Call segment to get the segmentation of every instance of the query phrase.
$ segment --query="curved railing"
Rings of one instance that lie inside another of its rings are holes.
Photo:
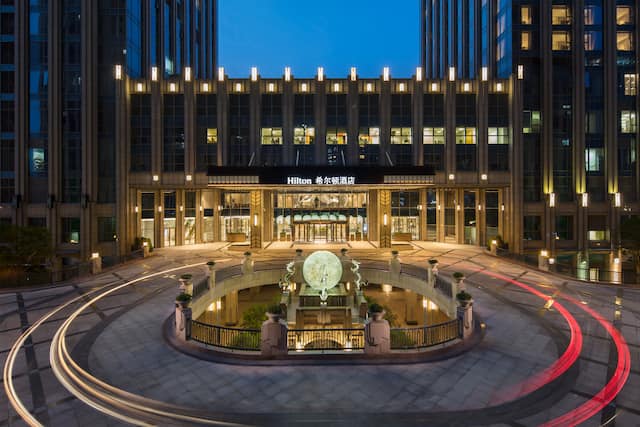
[[[291,329],[287,331],[287,338],[288,350],[297,352],[308,351],[343,351],[360,350],[364,349],[364,328],[340,328],[338,329]]]
[[[204,344],[226,349],[250,351],[260,351],[260,330],[254,329],[250,329],[232,328],[208,324],[191,320],[191,332],[190,339]]]
[[[462,337],[462,323],[458,318],[441,324],[410,328],[392,328],[390,335],[392,349],[416,349],[425,348],[446,343]]]

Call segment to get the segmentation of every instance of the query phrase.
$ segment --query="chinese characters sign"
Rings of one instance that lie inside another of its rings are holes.
[[[287,184],[290,185],[355,185],[355,177],[351,176],[317,176],[314,178],[287,177]]]

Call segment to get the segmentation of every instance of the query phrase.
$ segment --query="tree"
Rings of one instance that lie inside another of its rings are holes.
[[[23,227],[14,225],[7,224],[0,226],[0,265],[5,266],[20,266],[25,267],[44,264],[49,257],[53,255],[53,248],[50,233],[46,228],[36,227]]]
[[[637,275],[640,274],[640,216],[634,215],[623,220],[621,224],[622,247],[632,254]]]

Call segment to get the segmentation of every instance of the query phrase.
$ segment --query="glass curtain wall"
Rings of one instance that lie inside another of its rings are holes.
[[[250,238],[251,225],[250,220],[250,192],[223,192],[221,196],[220,212],[221,216],[220,231],[221,241],[244,241]]]
[[[155,246],[154,219],[155,215],[155,197],[154,193],[142,193],[141,198],[141,236],[149,240],[152,246]]]
[[[419,212],[418,208],[419,200],[419,191],[412,191],[410,192],[391,192],[391,216],[392,220],[391,224],[392,240],[406,240],[406,237],[410,236],[412,240],[419,240]]]
[[[163,238],[163,243],[164,247],[175,246],[176,244],[176,192],[166,192],[164,195],[164,203]]]

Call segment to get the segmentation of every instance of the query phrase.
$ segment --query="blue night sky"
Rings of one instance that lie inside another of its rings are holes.
[[[357,66],[359,77],[379,77],[384,66],[390,66],[392,76],[405,77],[413,75],[419,63],[419,0],[399,0],[391,3],[387,0],[222,0],[218,2],[219,40],[219,64],[225,67],[225,73],[231,77],[247,77],[252,66],[257,66],[262,77],[281,77],[285,66],[291,66],[294,77],[315,77],[317,66],[323,66],[328,77],[347,77],[351,66]]]

